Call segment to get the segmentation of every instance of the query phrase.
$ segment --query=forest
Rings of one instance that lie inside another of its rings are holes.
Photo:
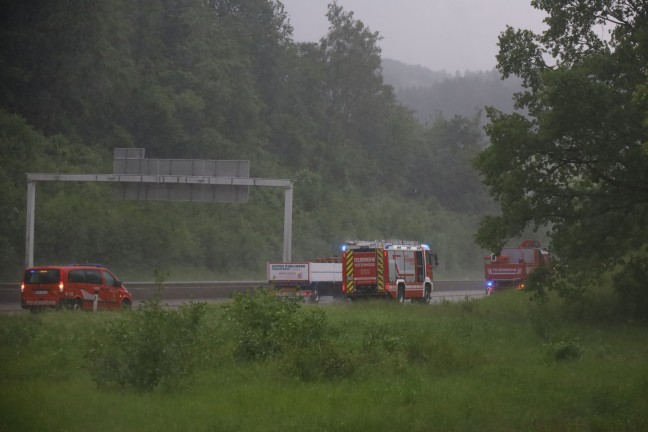
[[[439,277],[478,277],[484,252],[472,239],[482,216],[498,212],[471,162],[486,145],[483,112],[469,108],[466,116],[433,108],[423,121],[384,79],[379,32],[366,27],[360,19],[333,2],[328,7],[329,30],[317,43],[295,43],[289,18],[280,2],[267,0],[155,0],[144,2],[109,0],[98,3],[74,1],[5,2],[0,38],[0,280],[18,281],[25,262],[26,173],[111,173],[114,148],[145,148],[146,158],[250,160],[250,177],[295,179],[292,260],[305,260],[339,254],[339,246],[347,239],[407,239],[428,242],[440,257]],[[165,270],[171,279],[235,278],[242,279],[264,278],[266,262],[281,260],[283,235],[283,191],[250,187],[247,203],[231,204],[121,201],[113,199],[110,184],[52,183],[37,184],[34,264],[101,262],[128,280],[151,280],[155,270]]]

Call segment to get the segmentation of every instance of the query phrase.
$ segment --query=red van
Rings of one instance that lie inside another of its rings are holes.
[[[86,264],[73,264],[75,265],[29,267],[25,270],[21,285],[21,302],[24,309],[39,309],[51,307],[66,307],[77,310],[93,310],[96,296],[97,309],[118,309],[132,306],[132,296],[118,279],[107,269],[100,265]]]

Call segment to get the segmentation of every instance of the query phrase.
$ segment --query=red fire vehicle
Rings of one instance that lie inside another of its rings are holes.
[[[550,262],[552,257],[546,249],[542,249],[540,243],[535,240],[525,240],[517,247],[513,247],[503,248],[500,254],[494,254],[484,257],[485,285],[486,293],[489,294],[495,289],[507,287],[515,287],[519,290],[523,289],[528,275],[537,268]]]
[[[401,303],[407,299],[414,299],[429,302],[433,286],[433,266],[438,264],[437,256],[431,252],[429,246],[418,242],[397,240],[387,241],[347,241],[343,246],[342,267],[342,291],[347,298],[351,299],[363,297],[378,297],[385,296],[398,299]]]
[[[112,272],[99,264],[66,264],[68,265],[30,267],[25,270],[20,288],[22,308],[35,311],[48,307],[66,307],[77,310],[112,309],[129,308],[132,304],[132,296]]]

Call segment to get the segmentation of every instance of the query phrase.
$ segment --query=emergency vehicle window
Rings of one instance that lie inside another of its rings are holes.
[[[114,286],[115,284],[115,278],[109,273],[105,271],[102,273],[104,274],[105,284],[110,286]]]
[[[101,284],[102,282],[101,274],[99,270],[86,270],[86,283],[91,284]]]
[[[416,254],[416,280],[420,282],[424,280],[425,278],[424,264],[423,257],[423,252],[421,251],[417,251]]]
[[[25,284],[54,284],[59,282],[60,278],[60,270],[26,270],[24,277]]]
[[[85,272],[84,270],[70,270],[68,274],[68,282],[71,283],[86,283],[86,279]]]
[[[431,266],[430,267],[434,266],[438,266],[438,258],[435,254],[430,251],[426,251],[426,259],[427,265]]]

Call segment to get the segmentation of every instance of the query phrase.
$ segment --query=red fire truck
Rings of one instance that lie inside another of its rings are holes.
[[[343,245],[342,266],[342,291],[347,298],[352,299],[363,297],[388,297],[395,298],[402,303],[407,299],[414,299],[430,303],[430,296],[433,289],[433,266],[438,264],[438,257],[431,252],[429,246],[418,242],[397,240],[363,241],[348,241]]]
[[[513,247],[503,248],[500,254],[494,254],[484,257],[485,287],[487,295],[496,289],[507,287],[515,287],[519,290],[523,289],[528,275],[537,268],[550,262],[552,257],[546,249],[542,249],[540,243],[535,240],[525,240],[517,247]]]

